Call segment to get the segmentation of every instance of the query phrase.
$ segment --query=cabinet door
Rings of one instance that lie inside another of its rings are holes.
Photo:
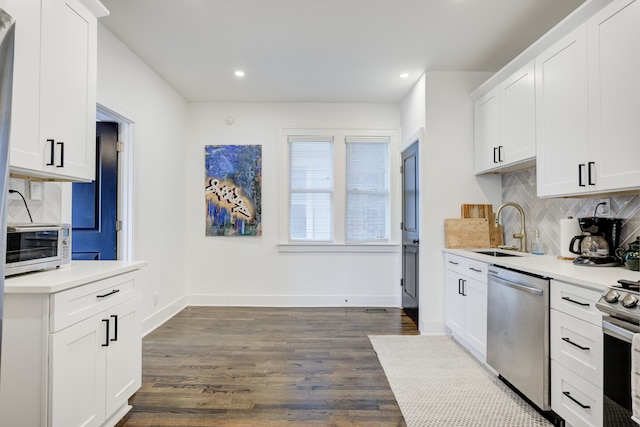
[[[68,179],[91,180],[95,179],[95,147],[97,36],[97,18],[77,0],[42,0],[42,17],[40,131],[40,142],[43,146],[43,161],[42,168],[48,172]]]
[[[67,328],[50,336],[49,383],[49,427],[100,426],[105,419],[105,367],[106,353],[104,345],[107,338],[107,325],[104,314],[99,314]]]
[[[588,121],[586,24],[583,24],[535,59],[536,107],[537,175],[537,187],[538,197],[574,194],[584,192],[588,184],[587,168],[588,164]]]
[[[465,278],[454,272],[447,270],[446,275],[445,298],[445,312],[446,324],[452,332],[464,337],[465,325],[465,298],[462,294],[462,281]]]
[[[128,400],[141,386],[141,321],[138,306],[141,298],[139,297],[121,304],[106,313],[110,321],[110,328],[109,345],[106,358],[106,414],[110,416],[126,405]]]
[[[596,190],[601,191],[639,188],[640,182],[640,81],[637,74],[640,69],[640,0],[617,0],[606,7],[588,21],[590,100],[590,155],[596,175]]]
[[[482,356],[486,356],[487,326],[487,284],[475,279],[466,279],[464,284],[465,302],[465,320],[466,338],[467,342],[475,348]]]
[[[536,154],[535,127],[535,95],[534,64],[532,60],[531,62],[506,80],[500,87],[503,101],[502,150],[502,161],[506,164],[511,164],[534,158]]]
[[[499,165],[499,155],[498,150],[501,143],[500,136],[500,117],[499,90],[496,88],[478,100],[474,104],[474,129],[475,133],[474,140],[474,164],[475,172],[478,173],[495,168]]]
[[[39,138],[40,64],[40,0],[5,0],[2,7],[16,20],[14,62],[11,128],[10,141],[10,163],[12,168],[17,167],[29,169],[40,169],[42,165]]]

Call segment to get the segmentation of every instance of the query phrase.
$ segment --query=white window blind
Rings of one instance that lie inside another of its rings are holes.
[[[289,136],[288,140],[289,150],[289,183],[290,205],[289,209],[290,239],[301,241],[332,241],[333,217],[333,136]]]
[[[346,223],[346,241],[388,241],[389,234],[389,137],[346,137],[346,158],[347,180],[346,184],[347,196]]]

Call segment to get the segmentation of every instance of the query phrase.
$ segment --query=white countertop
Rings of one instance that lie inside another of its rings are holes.
[[[82,285],[139,269],[147,265],[147,261],[71,261],[71,263],[52,270],[24,274],[5,278],[5,294],[18,293],[55,293]]]
[[[630,270],[622,266],[618,267],[591,267],[574,265],[571,260],[560,260],[554,255],[540,255],[524,254],[524,256],[502,257],[496,257],[473,252],[481,249],[444,249],[444,253],[449,253],[485,262],[490,264],[523,271],[603,291],[608,286],[617,285],[617,281],[621,279],[636,281],[640,281],[640,272]]]

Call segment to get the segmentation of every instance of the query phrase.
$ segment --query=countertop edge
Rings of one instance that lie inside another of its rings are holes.
[[[52,294],[108,278],[138,270],[148,265],[147,261],[135,260],[137,261],[73,261],[68,265],[64,265],[57,269],[7,277],[4,284],[5,294]]]
[[[514,269],[592,289],[602,291],[609,286],[617,285],[617,280],[622,279],[640,281],[640,272],[630,270],[622,266],[618,267],[587,267],[574,265],[571,260],[560,260],[554,255],[538,255],[528,254],[516,257],[495,257],[474,252],[477,248],[461,249],[445,249],[441,252],[452,254],[498,266]]]

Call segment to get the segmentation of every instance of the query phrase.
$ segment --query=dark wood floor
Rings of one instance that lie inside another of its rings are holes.
[[[142,388],[131,398],[132,410],[116,427],[161,426],[333,426],[405,426],[405,422],[367,335],[402,334],[418,334],[412,321],[398,309],[369,310],[358,308],[266,308],[189,307],[143,339],[143,371]]]

